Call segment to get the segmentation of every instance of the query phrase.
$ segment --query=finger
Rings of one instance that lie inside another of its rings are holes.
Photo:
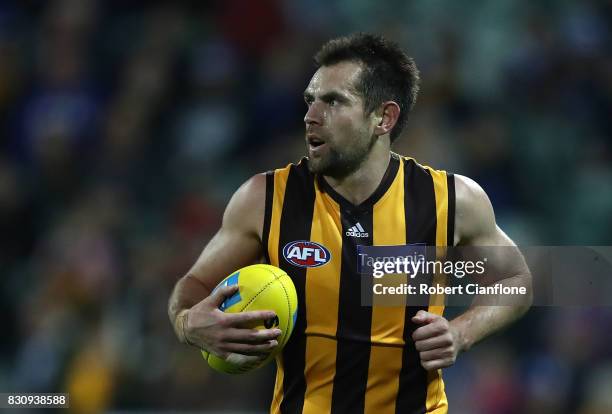
[[[252,322],[260,321],[264,321],[268,319],[272,319],[276,317],[276,314],[272,311],[248,311],[250,312],[231,313],[227,313],[226,317],[229,324],[235,326],[248,324]]]
[[[437,359],[438,360],[428,361],[422,361],[421,364],[424,369],[428,371],[431,371],[452,366],[454,362],[449,360]]]
[[[448,332],[448,324],[442,321],[436,322],[425,325],[418,328],[413,332],[412,337],[414,341],[424,340],[433,337],[442,335]]]
[[[246,329],[228,328],[224,335],[223,341],[226,342],[253,344],[261,344],[268,341],[277,339],[281,334],[281,330],[277,328],[271,329]]]
[[[444,360],[453,358],[453,353],[451,347],[445,348],[439,348],[432,350],[427,351],[423,351],[419,353],[420,359],[422,361],[427,361]]]
[[[261,361],[266,358],[260,355],[255,356],[251,356],[238,353],[231,353],[225,357],[225,361],[234,365],[241,366],[247,368],[250,366],[255,366],[261,362]]]
[[[426,351],[434,349],[445,348],[451,346],[453,343],[451,335],[448,333],[436,336],[421,340],[415,341],[415,348],[419,351]]]
[[[221,286],[215,289],[209,297],[209,302],[214,308],[218,308],[228,297],[230,297],[238,291],[238,285],[227,285],[225,286]]]
[[[420,324],[430,323],[434,321],[439,318],[440,318],[440,316],[423,310],[419,310],[416,315],[412,317],[412,321],[415,323]]]
[[[261,355],[267,355],[278,346],[278,342],[274,339],[263,344],[252,344],[232,343],[228,343],[224,346],[224,350],[228,351],[232,353],[239,353],[239,354],[256,356]]]

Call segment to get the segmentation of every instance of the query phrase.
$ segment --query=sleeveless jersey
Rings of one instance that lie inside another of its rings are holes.
[[[415,160],[392,153],[389,166],[379,186],[370,197],[358,206],[351,205],[322,178],[308,171],[307,158],[267,174],[265,219],[262,237],[268,262],[285,270],[295,284],[298,296],[298,311],[296,324],[291,338],[277,359],[277,373],[271,412],[316,414],[327,413],[364,413],[387,414],[448,413],[447,402],[440,370],[428,372],[423,369],[411,336],[417,326],[410,320],[420,308],[441,315],[445,306],[431,300],[429,306],[386,307],[361,305],[360,276],[357,271],[357,245],[401,245],[417,243],[433,246],[446,246],[453,242],[455,197],[453,175],[418,164]],[[321,266],[299,266],[286,259],[286,247],[297,241],[304,241],[323,246],[329,254],[328,262]]]

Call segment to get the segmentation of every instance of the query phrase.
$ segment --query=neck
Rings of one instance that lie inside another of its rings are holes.
[[[339,178],[324,176],[324,178],[333,189],[348,201],[354,205],[358,205],[369,198],[374,192],[381,182],[388,167],[390,160],[390,153],[388,145],[380,145],[377,142],[359,168],[345,177]]]

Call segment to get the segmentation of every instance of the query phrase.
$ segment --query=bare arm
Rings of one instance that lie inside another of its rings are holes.
[[[222,226],[206,246],[196,262],[183,278],[179,280],[175,287],[169,303],[169,319],[174,320],[180,311],[191,307],[209,295],[212,290],[223,278],[242,266],[258,262],[263,254],[261,243],[261,230],[263,223],[265,196],[265,175],[256,175],[242,185],[233,196],[226,208],[223,218]]]
[[[477,296],[468,310],[450,322],[451,326],[456,329],[459,336],[459,342],[460,350],[466,350],[485,337],[507,325],[521,316],[528,310],[531,304],[531,275],[523,257],[513,241],[496,225],[493,209],[487,195],[478,184],[468,178],[461,176],[455,176],[456,192],[456,220],[457,226],[455,237],[458,245],[475,246],[508,246],[501,249],[487,249],[488,259],[488,273],[492,274],[493,278],[488,284],[500,284],[506,286],[524,286],[529,294],[521,299],[511,306],[498,306],[494,305],[501,303],[507,304],[509,300],[501,295]]]
[[[487,195],[478,184],[466,177],[455,175],[456,205],[455,214],[455,244],[466,246],[508,246],[501,249],[487,249],[487,272],[490,276],[488,282],[480,284],[500,284],[504,286],[524,286],[529,294],[516,303],[509,305],[507,299],[499,295],[477,296],[468,310],[450,322],[440,316],[420,310],[413,319],[414,323],[423,324],[412,334],[417,350],[419,350],[423,367],[429,370],[447,367],[453,364],[458,353],[469,349],[476,343],[522,316],[531,305],[531,275],[522,255],[514,243],[496,224],[493,209]]]
[[[265,175],[259,174],[249,180],[238,189],[226,207],[221,228],[206,246],[198,259],[189,272],[178,281],[169,300],[168,311],[170,320],[180,341],[195,345],[208,350],[224,358],[231,352],[250,354],[267,351],[277,344],[274,340],[280,332],[274,329],[266,330],[241,329],[240,325],[252,320],[263,320],[274,316],[273,312],[264,311],[246,312],[238,314],[225,314],[217,309],[223,300],[234,293],[237,286],[224,287],[209,296],[216,285],[225,277],[238,268],[261,261],[263,250],[261,242],[265,203]]]

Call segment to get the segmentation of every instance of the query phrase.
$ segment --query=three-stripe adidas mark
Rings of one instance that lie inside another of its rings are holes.
[[[357,222],[353,227],[349,228],[347,232],[346,231],[346,236],[348,236],[360,238],[369,237],[369,233],[364,231],[365,230],[359,222]]]

